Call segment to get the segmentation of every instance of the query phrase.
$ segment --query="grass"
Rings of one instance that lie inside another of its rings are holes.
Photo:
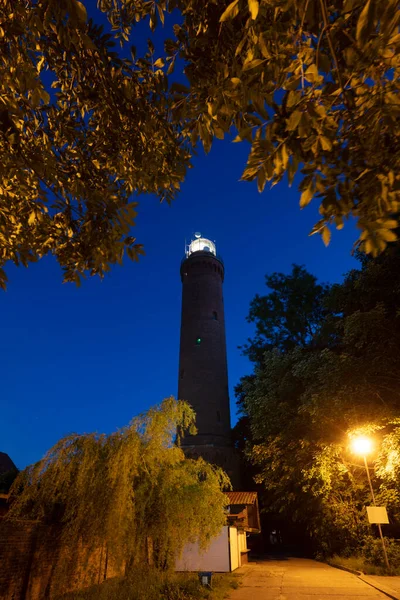
[[[234,573],[220,574],[215,574],[212,579],[212,589],[208,589],[200,585],[197,573],[161,573],[151,569],[137,569],[129,577],[110,579],[99,585],[95,585],[83,590],[62,595],[58,600],[224,600],[233,589],[239,588],[240,575]]]
[[[372,565],[366,562],[363,556],[340,557],[336,555],[329,559],[329,564],[337,566],[342,566],[353,570],[360,571],[367,575],[400,575],[400,568],[393,568],[389,574],[384,567]]]
[[[241,574],[236,573],[228,573],[224,574],[217,574],[213,576],[213,588],[210,592],[210,594],[208,597],[209,600],[222,600],[228,597],[232,590],[240,587]]]

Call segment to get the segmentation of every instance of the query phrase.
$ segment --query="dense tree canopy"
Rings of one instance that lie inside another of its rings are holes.
[[[8,518],[23,518],[62,523],[62,541],[73,550],[83,544],[88,552],[105,546],[114,560],[131,564],[147,561],[149,538],[153,549],[156,566],[164,568],[172,565],[186,542],[198,541],[204,547],[226,522],[225,508],[228,500],[222,490],[230,485],[224,472],[202,460],[187,459],[175,441],[176,432],[182,432],[193,426],[195,414],[186,403],[169,398],[159,406],[132,420],[129,426],[108,436],[99,434],[69,435],[58,442],[42,460],[20,473],[11,490],[11,505]]]
[[[184,22],[175,29],[180,54],[187,62],[186,73],[190,83],[185,102],[177,102],[178,117],[186,120],[194,138],[199,135],[205,147],[209,147],[214,136],[223,138],[233,125],[238,132],[237,141],[247,139],[251,144],[251,152],[243,176],[246,181],[256,179],[260,192],[268,181],[275,185],[287,173],[290,184],[299,168],[302,173],[300,206],[305,207],[315,196],[319,199],[321,218],[312,231],[321,233],[326,244],[330,239],[330,223],[340,229],[350,214],[355,215],[362,230],[361,249],[375,253],[396,237],[392,229],[397,225],[392,216],[398,209],[400,184],[399,171],[399,130],[400,98],[399,89],[400,45],[399,24],[400,14],[398,0],[389,0],[383,4],[377,0],[234,0],[223,10],[219,0],[172,2],[183,10]]]
[[[291,274],[274,273],[266,276],[265,283],[269,291],[266,296],[257,294],[250,304],[250,309],[247,321],[255,324],[256,334],[254,338],[248,340],[248,344],[243,347],[244,352],[254,363],[261,359],[266,349],[288,350],[298,347],[314,346],[320,342],[322,326],[326,320],[328,311],[324,304],[324,300],[328,294],[329,286],[318,283],[315,277],[309,273],[302,266],[294,265]]]
[[[238,0],[224,4],[220,0],[98,1],[98,8],[108,16],[114,36],[123,43],[130,40],[133,25],[145,19],[153,30],[170,13],[175,22],[173,38],[165,41],[165,50],[155,55],[152,44],[144,57],[121,58],[112,48],[112,41],[87,15],[84,3],[77,0],[5,0],[0,7],[0,145],[1,151],[0,266],[9,261],[23,265],[53,252],[64,269],[65,280],[79,281],[79,273],[102,274],[115,262],[121,262],[125,252],[135,260],[144,250],[131,234],[135,213],[135,196],[139,193],[153,193],[170,202],[179,188],[199,138],[207,152],[214,139],[236,131],[236,141],[246,140],[252,145],[243,180],[256,180],[260,191],[287,175],[290,184],[300,169],[300,207],[308,205],[315,196],[320,205],[321,220],[314,227],[328,244],[331,224],[341,229],[347,216],[355,216],[361,229],[361,249],[376,254],[395,238],[400,185],[399,152],[399,49],[400,45],[398,0]],[[185,70],[171,80],[175,63]],[[5,272],[0,270],[0,283],[5,286]]]
[[[131,234],[136,212],[135,194],[153,193],[170,202],[178,189],[188,165],[189,155],[178,125],[172,124],[165,77],[153,58],[151,46],[147,55],[138,60],[121,58],[113,50],[111,36],[103,33],[87,16],[85,6],[77,0],[4,1],[0,8],[0,192],[0,266],[9,261],[25,265],[50,252],[55,254],[64,271],[64,280],[79,282],[79,273],[102,274],[114,263],[122,261],[125,252],[136,261],[144,249]],[[0,285],[5,285],[5,273],[0,269]]]
[[[314,548],[327,553],[358,549],[369,529],[364,507],[371,502],[365,471],[361,459],[350,452],[350,440],[355,434],[366,433],[374,438],[375,448],[371,460],[374,467],[372,473],[378,502],[388,507],[393,534],[400,525],[400,496],[398,490],[400,471],[400,326],[398,318],[399,269],[400,246],[396,244],[376,259],[363,260],[362,270],[349,273],[343,284],[334,286],[323,300],[323,305],[330,305],[335,317],[334,324],[335,334],[325,338],[325,345],[313,346],[312,340],[288,348],[266,349],[252,376],[243,379],[239,399],[249,422],[247,450],[256,471],[256,479],[262,486],[265,506],[268,511],[302,523],[314,541]],[[318,328],[324,328],[322,319]]]

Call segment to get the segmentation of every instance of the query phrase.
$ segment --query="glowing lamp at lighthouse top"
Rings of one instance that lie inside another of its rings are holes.
[[[195,239],[191,241],[188,247],[187,252],[187,256],[188,256],[195,252],[208,252],[216,256],[216,247],[214,243],[210,240],[202,237],[200,233],[195,233]]]

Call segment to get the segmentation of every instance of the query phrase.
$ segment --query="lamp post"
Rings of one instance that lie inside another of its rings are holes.
[[[371,493],[373,505],[376,506],[375,496],[374,493],[367,460],[367,455],[370,454],[373,448],[373,444],[371,439],[363,436],[359,436],[352,439],[352,448],[355,453],[362,456],[364,461],[365,468],[367,473],[368,480]],[[388,559],[387,552],[384,540],[380,523],[377,523],[380,537],[381,539],[385,562],[387,569],[390,570],[390,567]]]

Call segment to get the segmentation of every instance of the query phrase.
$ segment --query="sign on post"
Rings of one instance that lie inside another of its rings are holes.
[[[370,524],[388,524],[389,522],[386,507],[369,506],[365,508],[367,509],[368,519]]]

